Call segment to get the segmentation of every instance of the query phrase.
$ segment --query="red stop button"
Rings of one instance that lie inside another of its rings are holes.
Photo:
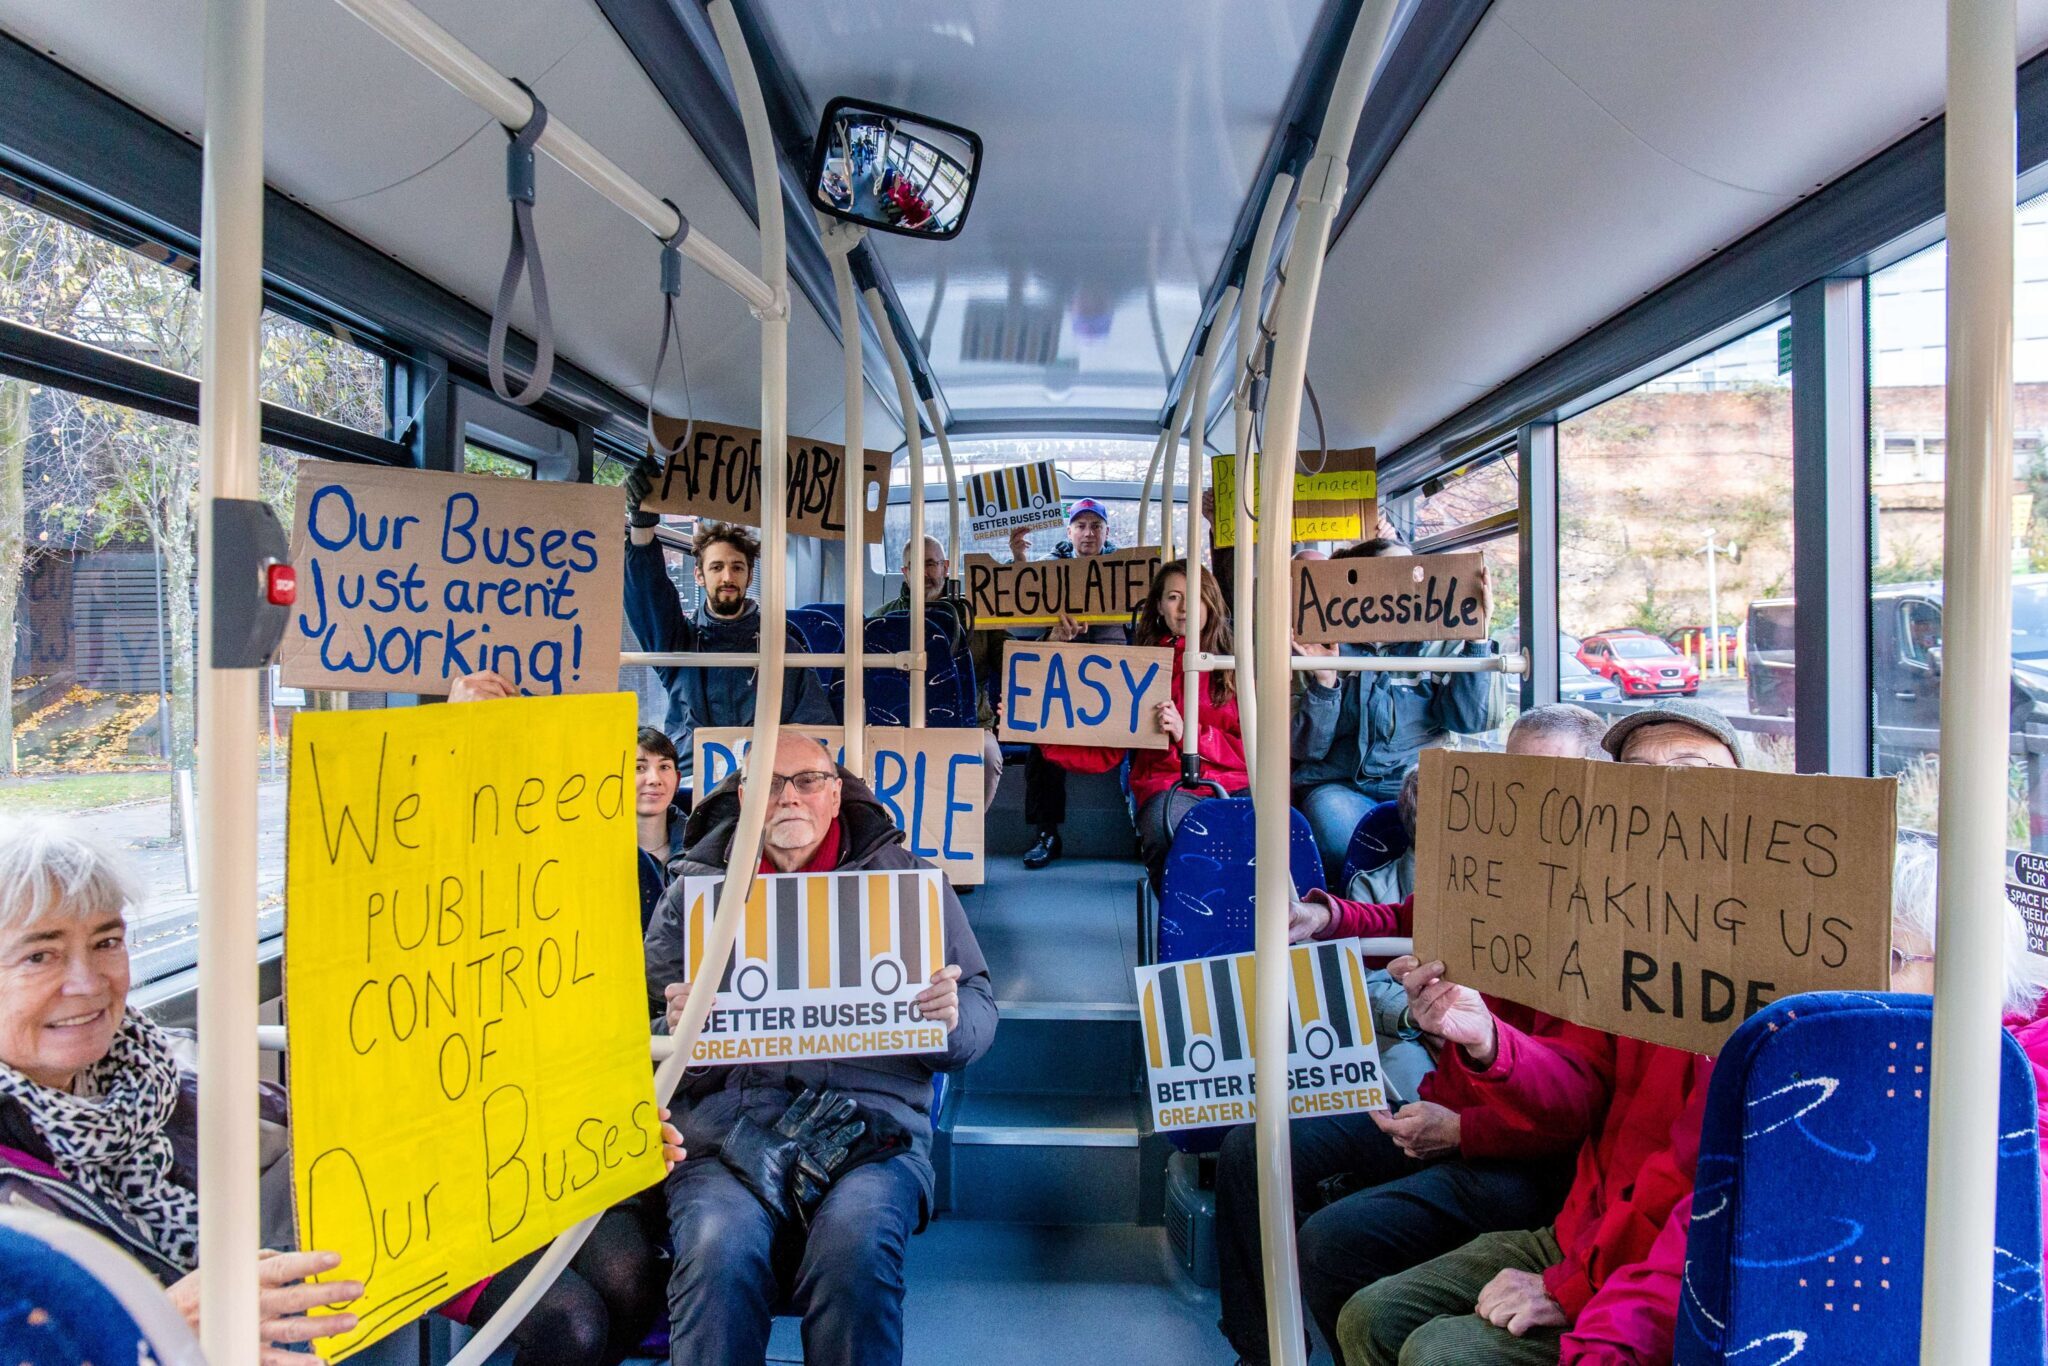
[[[295,603],[297,586],[296,570],[291,564],[273,562],[265,567],[265,593],[267,601],[272,605],[289,607]]]

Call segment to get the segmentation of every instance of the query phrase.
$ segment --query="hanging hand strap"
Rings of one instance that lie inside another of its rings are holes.
[[[531,218],[535,194],[535,147],[548,121],[545,106],[524,82],[512,81],[531,98],[532,115],[523,127],[508,131],[506,190],[512,209],[512,236],[497,296],[488,342],[487,367],[492,388],[501,400],[527,407],[544,395],[548,387],[555,359],[552,319],[541,257]],[[522,272],[528,274],[535,317],[535,366],[525,388],[514,394],[505,377],[504,355],[512,306]]]
[[[677,215],[678,227],[669,237],[661,239],[660,280],[664,313],[657,353],[649,386],[646,427],[650,448],[659,462],[665,464],[688,446],[694,427],[694,405],[690,396],[686,362],[676,322],[676,307],[681,288],[682,268],[681,244],[691,230],[688,219],[671,200],[663,200]],[[672,339],[675,343],[686,403],[686,424],[684,433],[674,447],[665,446],[658,436],[654,426],[656,394]]]

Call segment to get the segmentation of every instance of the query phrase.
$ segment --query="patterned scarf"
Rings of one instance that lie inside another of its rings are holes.
[[[55,1158],[55,1165],[80,1188],[142,1231],[168,1260],[187,1271],[197,1264],[198,1207],[195,1193],[171,1179],[175,1154],[165,1130],[179,1096],[177,1068],[168,1037],[153,1022],[131,1010],[113,1039],[108,1054],[81,1073],[78,1095],[44,1087],[0,1063],[0,1095],[21,1105]]]

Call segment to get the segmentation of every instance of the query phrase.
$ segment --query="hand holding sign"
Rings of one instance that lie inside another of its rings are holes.
[[[1445,964],[1439,960],[1420,965],[1411,955],[1394,960],[1388,967],[1389,974],[1401,982],[1408,995],[1410,1016],[1421,1031],[1463,1048],[1473,1065],[1481,1070],[1491,1065],[1497,1053],[1497,1034],[1494,1018],[1478,991],[1445,979]]]
[[[1433,1102],[1417,1101],[1404,1106],[1392,1116],[1382,1111],[1369,1112],[1376,1125],[1393,1140],[1405,1155],[1418,1160],[1455,1155],[1460,1149],[1462,1130],[1459,1112]]]
[[[918,1018],[942,1023],[949,1033],[957,1028],[959,1020],[958,987],[961,971],[957,964],[948,964],[932,975],[931,984],[914,999]]]
[[[451,685],[447,700],[452,703],[499,700],[518,696],[517,690],[502,674],[485,671],[457,678]]]
[[[357,1326],[358,1316],[344,1311],[313,1316],[314,1309],[339,1309],[362,1297],[364,1286],[356,1281],[311,1282],[308,1278],[338,1270],[341,1259],[335,1252],[315,1251],[285,1254],[265,1250],[258,1261],[259,1366],[302,1366],[310,1358],[284,1349],[349,1332]],[[200,1273],[195,1271],[166,1287],[166,1294],[195,1333],[200,1333]]]

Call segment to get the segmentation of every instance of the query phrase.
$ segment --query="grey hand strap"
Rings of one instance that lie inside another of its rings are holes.
[[[646,419],[646,429],[651,453],[664,465],[688,446],[694,427],[694,406],[690,396],[686,364],[676,318],[676,307],[681,288],[682,264],[680,245],[690,231],[689,220],[671,200],[663,200],[677,215],[678,227],[670,237],[661,239],[660,280],[664,313],[657,353],[650,382]],[[665,445],[654,430],[655,398],[672,339],[675,343],[680,374],[685,391],[686,411],[686,430],[673,448]]]
[[[507,196],[512,208],[512,236],[496,300],[488,342],[487,365],[491,386],[499,398],[519,406],[530,406],[547,392],[555,360],[552,320],[542,261],[531,217],[535,194],[535,147],[548,121],[545,106],[524,82],[513,80],[532,100],[532,115],[522,128],[508,131]],[[504,356],[511,311],[522,272],[529,276],[535,319],[535,367],[524,389],[514,394],[505,377]]]

